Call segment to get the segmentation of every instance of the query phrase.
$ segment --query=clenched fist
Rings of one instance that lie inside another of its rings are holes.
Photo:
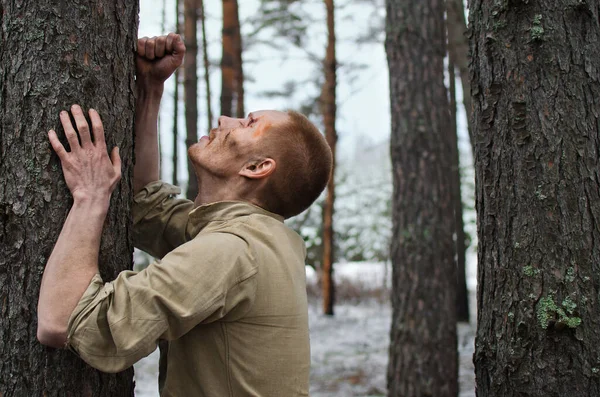
[[[144,37],[138,40],[137,46],[136,69],[136,76],[138,83],[149,84],[158,84],[162,85],[182,63],[185,52],[185,46],[180,35],[174,33],[170,33],[166,36],[162,36],[150,38]]]

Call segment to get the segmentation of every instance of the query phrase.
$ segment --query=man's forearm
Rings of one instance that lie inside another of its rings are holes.
[[[163,85],[151,85],[138,82],[137,91],[138,95],[136,107],[135,126],[135,162],[133,180],[133,184],[134,194],[138,192],[147,184],[154,181],[159,180],[159,163],[158,132],[157,128],[159,107],[163,91]]]
[[[100,242],[103,225],[108,209],[109,197],[75,200],[64,225],[44,271],[38,304],[38,338],[42,343],[55,347],[63,347],[66,341],[68,320],[94,275],[98,272],[98,258]]]

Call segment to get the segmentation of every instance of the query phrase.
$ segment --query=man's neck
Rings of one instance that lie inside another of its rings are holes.
[[[206,178],[198,179],[198,184],[199,192],[194,202],[195,208],[207,204],[223,201],[244,201],[260,207],[262,206],[257,198],[253,189],[241,180],[226,180],[219,178],[210,177]]]

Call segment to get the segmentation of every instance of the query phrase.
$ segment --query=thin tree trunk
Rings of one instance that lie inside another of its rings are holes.
[[[470,322],[469,309],[469,297],[466,280],[466,250],[463,215],[463,207],[461,191],[461,183],[460,166],[458,144],[456,88],[456,81],[455,66],[451,54],[448,59],[451,123],[451,128],[447,129],[451,153],[451,159],[450,176],[452,184],[452,200],[454,211],[454,225],[457,279],[456,302],[456,311],[457,321],[462,322]]]
[[[178,154],[179,132],[178,134],[179,126],[178,120],[179,116],[179,73],[177,69],[174,74],[175,83],[173,99],[174,103],[173,118],[173,139],[172,143],[173,147],[172,166],[173,166],[172,175],[172,181],[173,185],[178,185]]]
[[[445,28],[444,13],[445,5],[442,0],[387,0],[386,39],[385,45],[390,72],[390,92],[392,123],[391,147],[394,193],[392,200],[393,230],[391,254],[393,278],[392,283],[392,319],[390,353],[387,376],[389,396],[416,397],[426,396],[455,397],[458,393],[458,377],[455,304],[456,270],[454,264],[453,226],[454,222],[449,173],[450,161],[447,129],[450,123],[447,92],[444,84]]]
[[[233,116],[232,107],[235,77],[233,39],[234,24],[234,0],[222,0],[223,25],[222,34],[222,57],[220,66],[222,78],[221,81],[221,95],[220,99],[221,115],[229,116]]]
[[[206,19],[203,0],[199,0],[200,13],[202,34],[203,52],[204,72],[206,92],[207,104],[207,134],[212,127],[213,116],[212,109],[211,101],[210,76],[210,66],[208,54],[208,49],[206,31]]]
[[[112,280],[120,271],[131,268],[133,246],[129,232],[132,228],[131,217],[133,154],[133,127],[135,103],[134,50],[137,37],[138,2],[121,1],[107,2],[83,1],[76,7],[67,2],[26,2],[11,0],[0,0],[0,176],[0,338],[0,396],[133,396],[132,369],[116,374],[105,374],[91,368],[70,351],[44,347],[36,339],[36,314],[40,283],[45,264],[72,203],[72,198],[64,182],[58,157],[53,152],[48,141],[47,131],[53,127],[58,132],[62,142],[67,144],[59,120],[59,111],[68,109],[75,102],[86,110],[92,107],[100,113],[105,128],[108,148],[119,146],[123,164],[123,177],[113,195],[103,234],[99,260],[103,280]]]
[[[221,114],[227,116],[233,116],[234,102],[236,111],[235,115],[239,117],[239,104],[241,99],[242,113],[243,118],[243,87],[238,87],[238,82],[243,80],[243,75],[241,67],[241,40],[237,0],[223,0],[222,4],[223,8],[222,52],[221,69],[222,76],[221,95]],[[241,89],[242,96],[238,99],[239,89]]]
[[[459,70],[463,95],[463,102],[467,118],[467,126],[472,149],[474,145],[474,140],[472,124],[472,108],[470,84],[469,65],[469,48],[468,39],[466,35],[467,28],[465,18],[464,7],[463,0],[447,0],[447,20],[448,42],[448,52],[454,63]]]
[[[332,151],[333,157],[333,164],[335,164],[337,135],[335,126],[336,116],[336,70],[337,66],[335,48],[336,40],[335,33],[334,0],[324,0],[327,13],[327,24],[328,36],[326,54],[324,63],[325,81],[322,92],[321,100],[326,139]],[[327,194],[323,209],[323,252],[322,275],[323,308],[324,314],[333,315],[334,311],[335,292],[333,279],[334,245],[333,220],[335,196],[335,165],[327,187]]]
[[[198,113],[197,94],[197,9],[196,0],[184,0],[184,33],[186,48],[186,55],[184,59],[184,86],[185,108],[186,130],[186,146],[189,147],[198,141],[197,124]],[[192,163],[188,157],[188,184],[186,192],[186,197],[191,200],[195,199],[198,193],[198,184]]]
[[[500,2],[472,0],[470,12],[472,66],[471,70],[475,133],[476,202],[478,215],[478,326],[474,359],[478,396],[529,396],[533,397],[600,396],[600,243],[600,136],[598,103],[600,96],[600,1],[549,0],[544,2]]]
[[[178,164],[179,160],[178,157],[179,129],[179,83],[180,85],[179,76],[180,76],[179,69],[177,69],[174,74],[174,88],[173,103],[174,107],[173,114],[173,130],[172,134],[173,138],[173,153],[172,162],[173,166],[172,177],[172,181],[173,185],[178,185]],[[175,30],[178,35],[180,32],[180,0],[175,0]]]
[[[236,114],[238,118],[245,118],[244,99],[244,78],[242,56],[242,52],[243,48],[239,18],[239,9],[237,0],[235,0],[235,10],[236,26],[234,38],[235,58],[235,87],[236,93],[235,97],[236,105]]]

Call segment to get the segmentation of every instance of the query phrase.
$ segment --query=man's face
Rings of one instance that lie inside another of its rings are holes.
[[[218,127],[211,130],[208,136],[202,136],[199,141],[188,149],[188,154],[193,164],[197,175],[201,178],[206,174],[220,178],[228,178],[235,177],[247,162],[254,159],[257,153],[260,154],[259,145],[263,134],[273,127],[288,120],[288,115],[284,112],[272,110],[263,110],[250,113],[247,118],[232,118],[224,116],[219,117]]]

